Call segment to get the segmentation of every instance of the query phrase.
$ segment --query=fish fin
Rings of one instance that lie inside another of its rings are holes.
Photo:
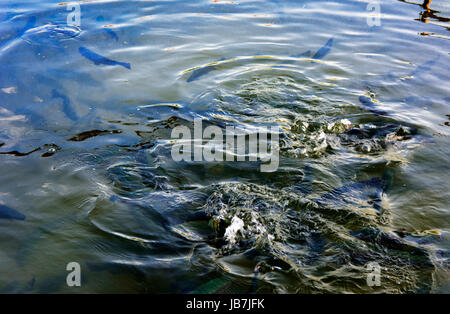
[[[131,70],[131,64],[129,63],[124,62],[120,62],[117,64],[130,70]]]
[[[376,109],[376,105],[373,100],[369,97],[362,95],[359,98],[360,103],[363,105],[363,108],[378,116],[384,116],[389,115],[388,112],[381,110]]]
[[[21,220],[25,220],[26,218],[26,216],[18,211],[4,205],[0,205],[0,219],[4,219]]]
[[[334,37],[331,37],[324,46],[319,49],[311,58],[314,59],[318,59],[316,60],[322,59],[330,52],[331,48],[333,45]]]

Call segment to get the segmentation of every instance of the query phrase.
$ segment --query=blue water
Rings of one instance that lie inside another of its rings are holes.
[[[432,1],[428,4],[379,0],[380,25],[371,25],[370,1],[291,1],[287,0],[233,1],[80,1],[80,25],[68,24],[67,4],[54,1],[0,1],[0,240],[0,293],[248,293],[448,293],[449,221],[449,170],[450,6],[448,1]],[[175,162],[171,156],[171,130],[179,124],[192,128],[195,117],[224,129],[227,124],[251,130],[274,125],[280,128],[280,166],[274,173],[260,173],[258,164],[250,162]],[[67,266],[72,261],[81,265],[81,287],[66,286]],[[367,285],[367,265],[373,261],[381,265],[380,286]],[[240,220],[244,225],[230,237],[226,235]]]

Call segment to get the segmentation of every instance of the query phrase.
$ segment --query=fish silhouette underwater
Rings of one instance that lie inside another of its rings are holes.
[[[26,216],[16,210],[4,205],[0,204],[0,219],[22,220],[26,220]]]
[[[363,109],[367,110],[375,115],[384,116],[388,115],[389,114],[385,111],[380,110],[376,108],[376,104],[375,103],[371,98],[364,95],[360,95],[362,96],[359,96],[359,101],[361,104]]]
[[[79,118],[77,114],[73,109],[70,102],[69,98],[61,94],[57,91],[55,90],[56,89],[52,90],[52,97],[55,98],[59,98],[63,100],[62,107],[63,111],[68,118],[73,121],[77,121]]]
[[[91,61],[96,65],[121,66],[131,71],[131,67],[130,63],[123,62],[119,62],[105,57],[100,55],[85,47],[79,47],[79,52],[82,56]]]
[[[222,58],[212,64],[197,68],[193,70],[191,75],[185,80],[189,83],[197,80],[211,72],[219,69],[222,65],[221,61],[227,60],[224,58]],[[334,41],[334,37],[331,37],[326,43],[326,44],[319,49],[310,59],[320,60],[326,57],[330,52],[332,48]],[[301,58],[305,57],[306,58],[311,56],[311,51],[309,50],[303,53],[296,55],[290,57],[297,58]],[[290,61],[284,61],[281,63],[292,63],[296,61],[288,60]]]
[[[104,32],[106,32],[110,37],[116,41],[119,41],[119,38],[117,34],[113,30],[106,26],[103,26],[102,28]],[[104,23],[105,22],[105,18],[102,16],[98,16],[96,19],[96,21],[100,23]]]
[[[386,171],[382,177],[376,177],[363,181],[350,183],[326,193],[319,198],[315,200],[318,205],[333,209],[337,209],[347,207],[350,205],[354,205],[356,207],[361,207],[363,202],[367,202],[368,205],[374,208],[378,211],[380,211],[382,206],[381,203],[383,196],[392,185],[393,177],[392,172]]]
[[[333,37],[329,39],[326,44],[317,51],[311,58],[314,59],[318,60],[322,59],[329,54],[333,45],[334,38]]]

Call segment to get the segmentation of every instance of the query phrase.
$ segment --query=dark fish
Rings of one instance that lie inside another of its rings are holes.
[[[110,36],[117,41],[119,41],[119,39],[117,35],[114,31],[109,28],[105,27],[106,28],[103,28],[106,33],[108,33],[109,37]]]
[[[5,155],[13,155],[17,157],[22,157],[27,156],[37,151],[41,150],[41,148],[39,147],[31,151],[24,153],[17,151],[17,150],[5,152],[0,152],[0,154]]]
[[[363,108],[375,114],[376,115],[380,115],[384,116],[389,114],[385,111],[380,110],[376,109],[376,105],[372,100],[371,98],[363,95],[362,94],[359,98],[360,103],[363,105]]]
[[[79,50],[80,54],[84,57],[91,61],[96,65],[106,65],[117,66],[115,65],[121,66],[130,70],[131,70],[131,66],[130,63],[120,62],[109,59],[98,54],[84,47],[80,47]]]
[[[316,203],[320,206],[325,206],[331,208],[339,208],[346,207],[349,205],[355,205],[360,206],[359,201],[369,201],[373,208],[379,211],[381,209],[381,205],[380,205],[383,193],[388,189],[391,183],[388,180],[393,178],[389,177],[384,178],[376,177],[369,180],[351,183],[335,189],[330,192],[323,195],[318,199],[316,199]]]
[[[22,29],[12,38],[3,42],[2,43],[2,47],[0,48],[0,52],[6,50],[14,44],[13,42],[17,39],[22,37],[28,30],[33,28],[35,26],[36,22],[36,18],[35,16],[31,16],[28,20],[26,24],[23,29]]]
[[[41,156],[42,157],[50,157],[54,155],[57,151],[61,150],[61,147],[58,146],[54,144],[44,144],[41,148],[42,150],[46,150],[45,151]]]
[[[427,251],[421,247],[415,246],[410,244],[398,237],[393,233],[386,232],[381,230],[377,228],[365,228],[360,230],[350,232],[351,235],[363,241],[379,245],[387,249],[407,252],[413,255],[419,256],[423,256],[427,257],[428,255]],[[429,263],[429,260],[425,260]]]
[[[191,82],[196,80],[212,71],[216,70],[219,68],[219,64],[212,64],[214,65],[210,65],[198,68],[194,70],[193,70],[191,75],[187,80],[187,82]],[[222,58],[220,58],[217,62],[223,61],[227,59],[224,57]]]
[[[0,219],[7,219],[20,220],[24,220],[27,218],[23,214],[9,207],[0,204]]]
[[[196,80],[214,70],[216,70],[217,65],[209,65],[211,66],[207,66],[194,70],[190,77],[187,80],[187,82],[191,82]]]
[[[31,16],[28,20],[24,28],[20,31],[18,33],[16,36],[16,38],[19,38],[23,36],[27,30],[31,29],[35,26],[36,22],[36,18],[35,16]]]
[[[65,96],[59,93],[54,89],[52,92],[52,97],[57,98],[61,98],[63,101],[63,105],[62,107],[63,111],[69,119],[73,121],[77,121],[78,120],[78,116],[74,110],[73,110],[69,99]]]
[[[359,98],[360,103],[366,107],[369,108],[374,108],[376,106],[374,102],[373,102],[371,98],[363,95],[362,94]]]
[[[319,49],[312,57],[312,59],[316,59],[319,60],[324,58],[330,51],[332,47],[333,43],[333,37],[331,37],[324,46]]]
[[[69,139],[69,141],[73,141],[80,142],[93,137],[109,134],[117,134],[122,132],[119,130],[110,130],[112,131],[106,130],[93,130],[91,131],[83,132],[76,135]]]
[[[119,41],[119,39],[116,33],[112,30],[106,27],[103,27],[104,31],[108,33],[111,37],[117,41]],[[97,22],[104,23],[105,21],[104,17],[102,16],[98,16],[96,19]]]

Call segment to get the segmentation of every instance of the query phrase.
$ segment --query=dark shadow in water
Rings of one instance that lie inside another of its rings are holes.
[[[131,71],[131,67],[130,63],[124,62],[119,62],[105,57],[96,53],[89,49],[85,47],[79,47],[79,52],[82,56],[91,61],[96,65],[121,66]]]
[[[9,155],[13,155],[17,157],[20,157],[27,156],[35,152],[40,150],[41,148],[39,147],[31,151],[24,153],[20,152],[16,150],[7,152],[0,152],[0,154],[5,155],[5,154]]]
[[[81,142],[93,137],[105,135],[110,134],[119,134],[123,132],[119,130],[90,130],[92,131],[88,131],[80,133],[68,139],[70,141]]]
[[[45,144],[42,146],[34,149],[28,152],[23,153],[16,150],[5,152],[0,152],[0,155],[13,155],[16,157],[24,157],[38,151],[45,150],[45,152],[40,156],[43,157],[48,157],[52,156],[58,151],[62,148],[54,144]],[[3,142],[0,146],[0,147],[4,145],[4,143]]]
[[[16,210],[4,205],[0,204],[0,219],[5,219],[20,220],[24,220],[26,219],[25,215],[24,215]]]

